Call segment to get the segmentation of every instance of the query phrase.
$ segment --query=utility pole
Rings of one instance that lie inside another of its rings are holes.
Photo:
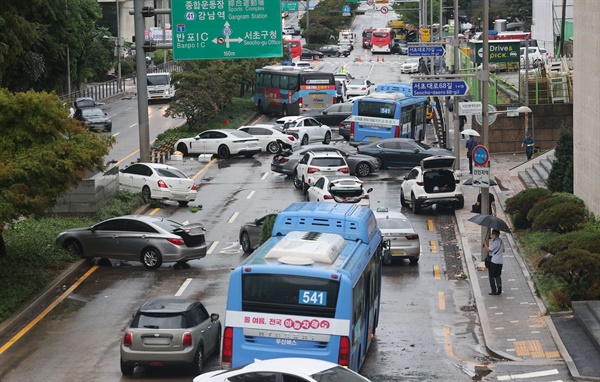
[[[455,166],[455,170],[460,170],[460,117],[458,113],[458,96],[453,96],[453,123],[454,133],[453,150],[456,157]],[[453,68],[455,74],[458,74],[460,69],[459,60],[459,42],[458,35],[459,31],[458,14],[459,9],[458,0],[454,0],[454,13],[453,17],[454,21],[453,49],[453,59],[454,63]]]
[[[309,39],[307,34],[309,27],[309,22],[310,0],[307,0],[306,5],[306,26],[305,35],[306,43],[309,43]]]
[[[147,75],[144,45],[145,41],[145,18],[142,12],[144,4],[144,0],[134,0],[134,22],[135,36],[136,58],[137,85],[138,107],[138,118],[140,158],[140,162],[150,162],[149,124],[148,109],[147,81],[146,79]]]
[[[70,50],[68,40],[66,46],[66,51],[67,71],[67,91],[70,96],[71,94],[71,78],[70,57]],[[67,14],[68,12],[68,0],[65,0],[65,8]]]
[[[482,122],[483,144],[489,151],[489,110],[488,106],[489,102],[489,96],[488,92],[489,86],[489,2],[484,0],[483,47],[483,63],[481,83],[482,83]],[[488,216],[491,212],[489,202],[489,187],[481,187],[481,213]],[[489,228],[482,226],[481,231],[482,243],[488,238]],[[487,252],[482,244],[481,252],[481,261],[483,261],[487,255]],[[490,166],[488,161],[488,167]]]
[[[122,45],[120,30],[120,8],[119,4],[120,0],[116,0],[116,8],[117,30],[117,36],[116,45],[118,62],[117,71],[117,78],[118,90],[119,92],[123,89],[122,84],[121,57],[122,55]]]

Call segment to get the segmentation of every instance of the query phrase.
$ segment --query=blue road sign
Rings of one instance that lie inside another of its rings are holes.
[[[487,148],[485,146],[481,145],[477,145],[473,150],[472,157],[474,165],[475,164],[478,166],[484,166],[488,163],[489,159],[489,152]]]
[[[412,97],[435,96],[460,96],[464,95],[468,92],[469,88],[464,80],[437,80],[433,81],[412,81]]]
[[[351,13],[351,7],[348,5],[344,5],[342,8],[342,12],[345,13]]]
[[[412,46],[408,45],[408,56],[431,57],[437,57],[445,55],[445,50],[443,46],[439,45],[420,45]]]

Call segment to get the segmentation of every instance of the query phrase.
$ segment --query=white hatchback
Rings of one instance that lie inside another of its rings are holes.
[[[272,125],[262,124],[258,124],[254,125],[242,126],[237,130],[243,131],[259,139],[262,151],[274,154],[282,151],[283,147],[288,146],[292,149],[300,146],[300,141],[297,136],[295,136],[291,133],[284,133],[283,129]]]
[[[373,189],[364,190],[362,181],[356,177],[352,176],[322,176],[308,189],[307,194],[308,201],[315,202],[322,202],[347,203],[354,204],[366,207],[370,207],[370,199],[369,194]]]
[[[156,163],[135,163],[120,171],[119,178],[119,183],[120,189],[138,193],[141,192],[149,199],[166,199],[178,201],[180,205],[185,206],[191,201],[195,201],[197,194],[197,188],[195,182],[177,168],[168,165]]]

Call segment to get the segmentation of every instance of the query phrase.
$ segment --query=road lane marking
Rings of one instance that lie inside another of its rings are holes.
[[[262,175],[261,180],[263,180],[270,174],[267,172],[265,172],[263,176]]]
[[[556,369],[552,369],[550,370],[549,370],[534,372],[518,374],[506,375],[498,376],[498,380],[502,381],[514,379],[527,378],[532,378],[541,377],[559,374],[558,370]]]
[[[261,115],[259,116],[252,121],[251,120],[250,125],[254,125],[261,120],[263,116]]]
[[[463,359],[458,356],[453,352],[453,348],[451,342],[451,335],[450,328],[446,327],[443,328],[444,335],[444,339],[446,352],[448,356],[463,363],[479,366],[486,366],[479,363]]]
[[[217,159],[216,158],[212,158],[206,165],[193,176],[192,175],[191,179],[194,180],[201,174],[208,169],[208,167],[212,165],[213,163],[217,161]]]
[[[440,269],[438,265],[434,265],[433,270],[434,275],[435,279],[439,280],[440,278]]]
[[[229,220],[228,223],[232,223],[237,217],[239,214],[239,212],[235,212]]]
[[[54,301],[41,313],[26,326],[21,330],[14,336],[4,345],[0,349],[0,355],[4,353],[7,350],[18,340],[30,330],[71,293],[86,279],[98,268],[98,266],[94,266],[89,270],[81,277],[69,288]]]
[[[435,240],[431,240],[430,243],[430,245],[432,253],[437,253],[437,245]]]
[[[115,163],[114,165],[117,166],[134,155],[138,153],[139,153],[140,150],[138,149],[133,152]],[[151,141],[150,142],[150,146],[155,140],[156,142],[156,138]]]
[[[192,279],[193,278],[187,278],[176,293],[175,296],[177,297],[181,296],[190,283],[191,283]]]
[[[438,292],[438,298],[439,306],[440,310],[444,310],[446,309],[445,296],[444,292],[440,292],[442,291]]]
[[[160,210],[160,208],[155,208],[151,213],[150,211],[149,216],[152,216]]]
[[[429,231],[433,231],[434,229],[433,225],[433,221],[432,220],[428,220],[427,222],[428,228]]]
[[[255,191],[251,191],[246,198],[246,199],[250,199],[255,193]]]
[[[209,248],[207,252],[207,254],[211,254],[218,244],[220,242],[216,241],[209,247]]]
[[[114,134],[113,133],[113,137],[119,136],[118,135],[122,132],[118,132]]]
[[[134,124],[129,126],[128,128],[132,128],[138,125],[137,124],[137,123]]]

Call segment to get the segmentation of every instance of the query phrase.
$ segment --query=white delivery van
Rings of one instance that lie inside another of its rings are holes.
[[[148,99],[149,101],[156,100],[170,100],[174,99],[175,95],[175,87],[172,78],[171,73],[164,72],[162,73],[147,73],[147,85]]]

